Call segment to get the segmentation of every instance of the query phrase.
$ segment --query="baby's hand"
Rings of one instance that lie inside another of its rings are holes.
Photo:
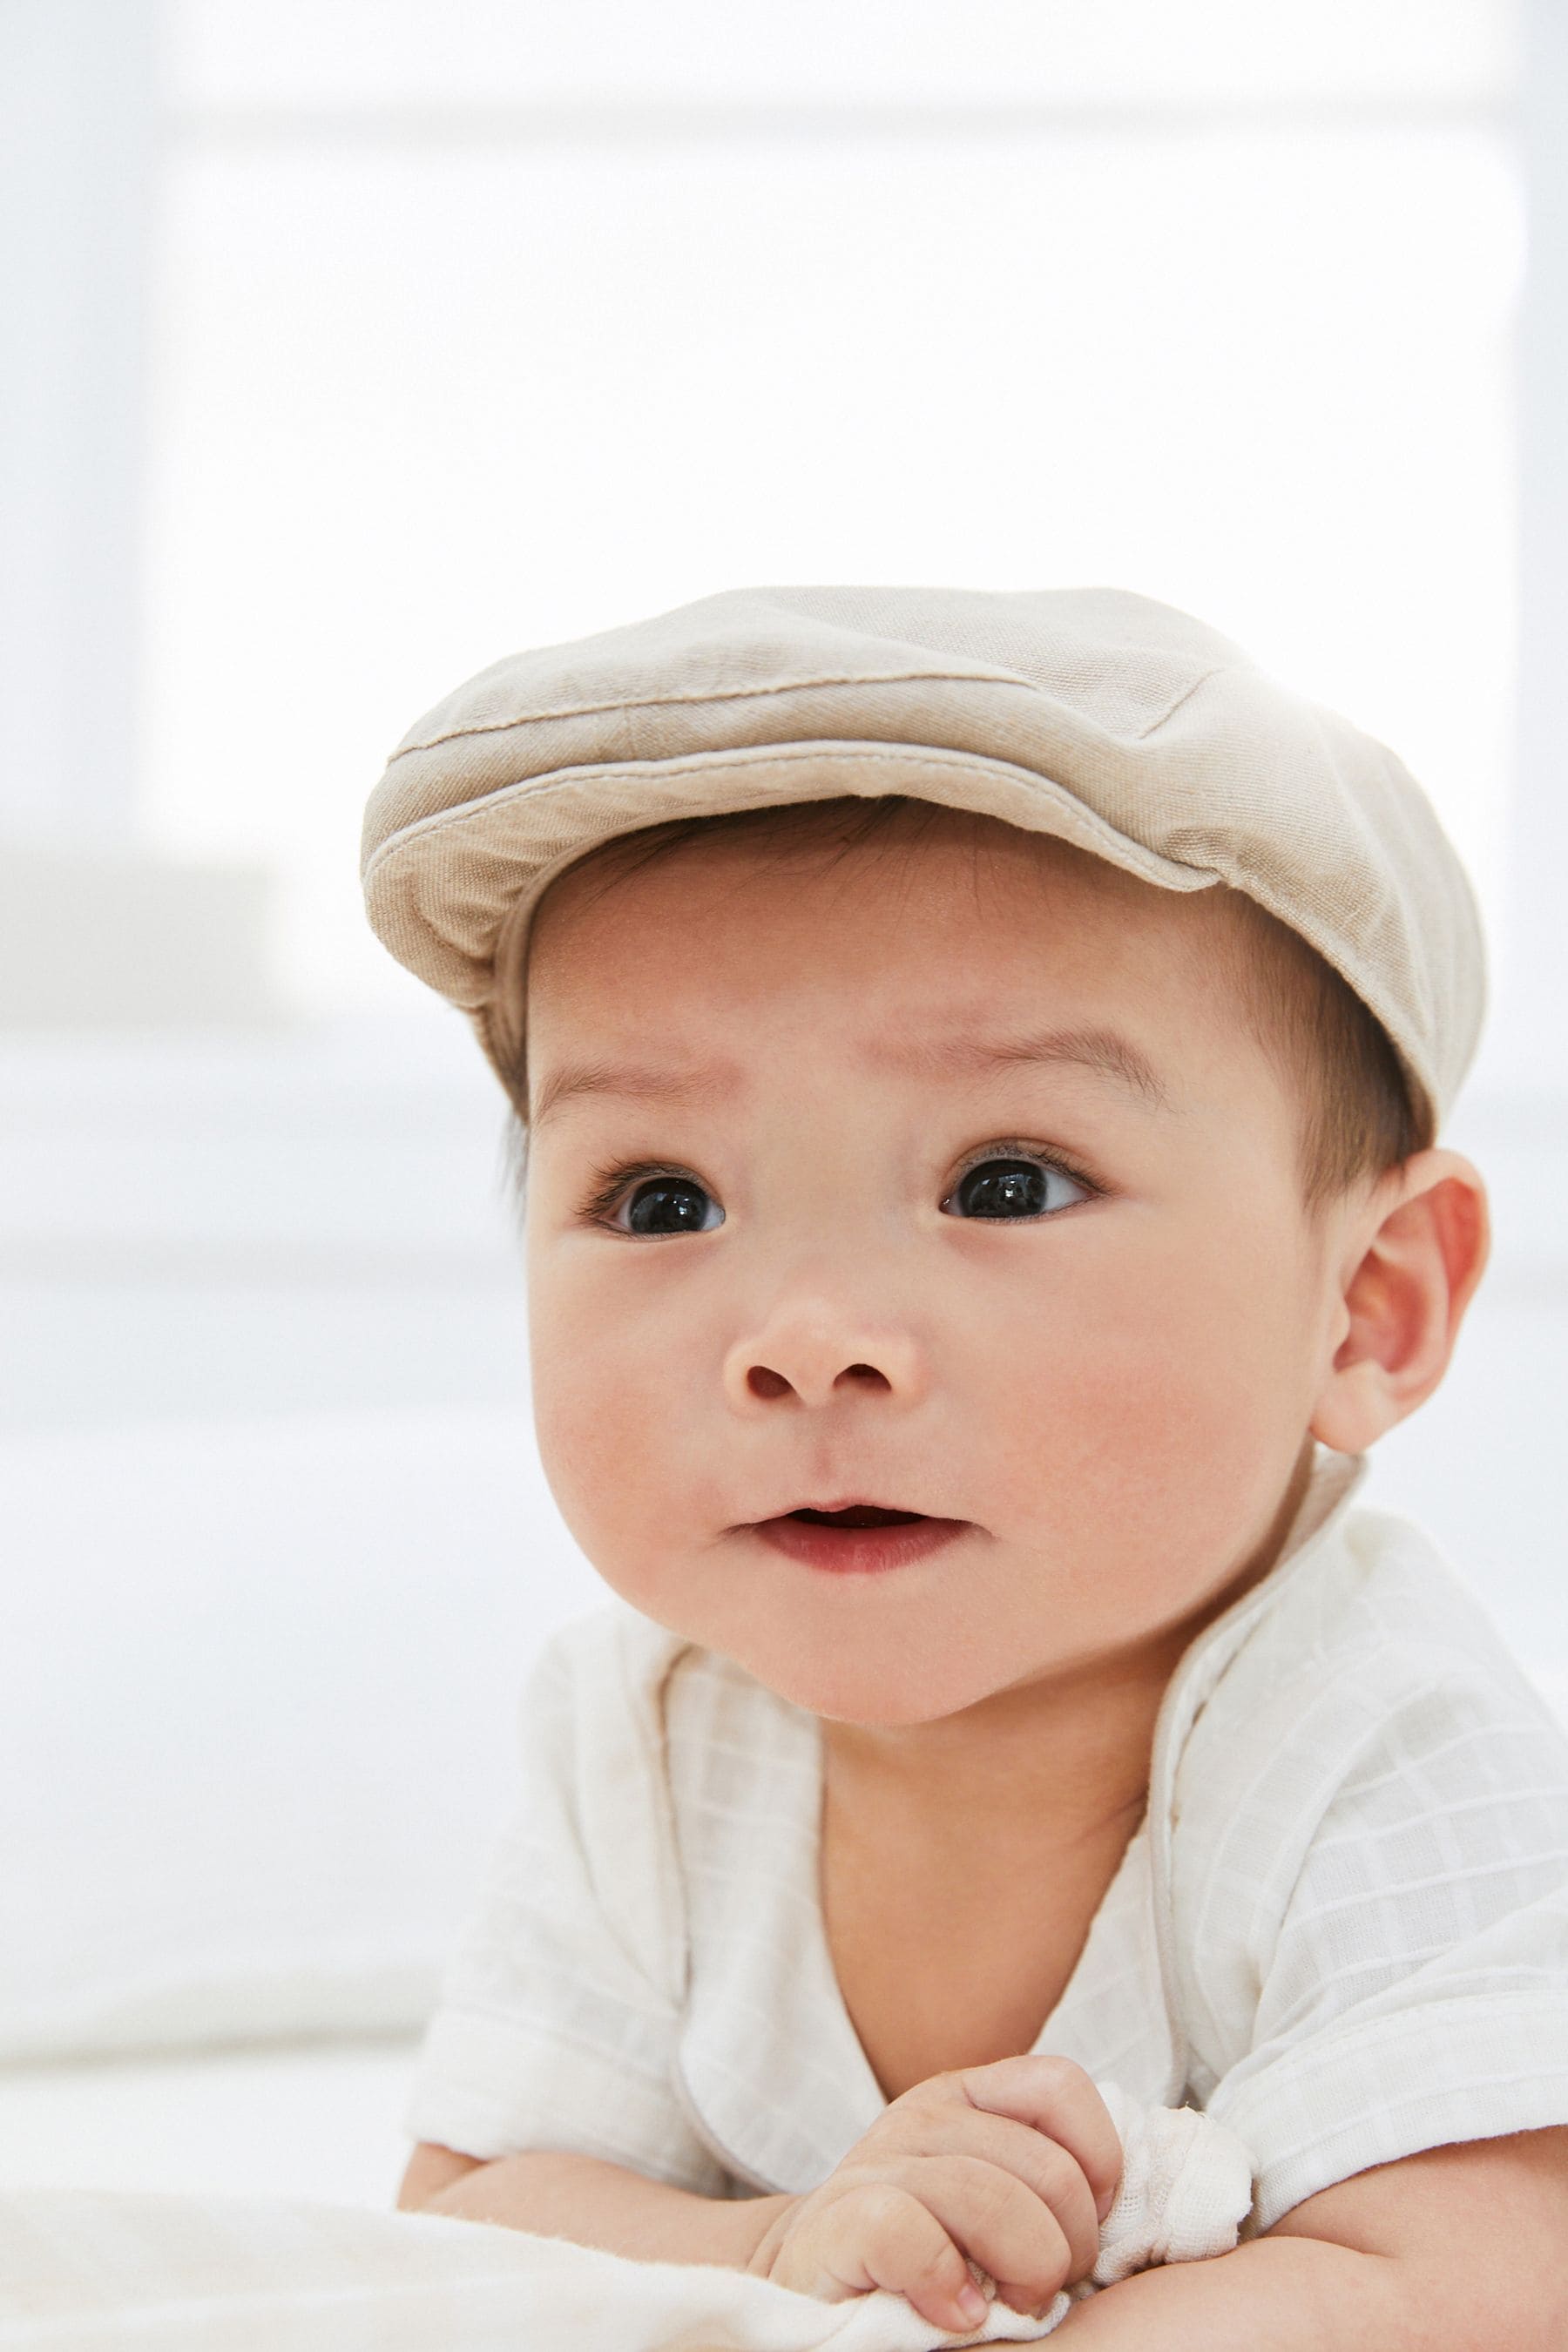
[[[1032,2053],[933,2076],[898,2097],[826,2181],[780,2211],[748,2263],[751,2272],[829,2302],[882,2286],[903,2294],[924,2319],[950,2332],[973,2329],[984,2307],[967,2269],[966,2255],[996,2280],[998,2297],[1015,2310],[1040,2315],[1064,2285],[1086,2276],[1096,2260],[1100,2229],[1121,2176],[1122,2148],[1108,2111],[1088,2074],[1070,2061]]]

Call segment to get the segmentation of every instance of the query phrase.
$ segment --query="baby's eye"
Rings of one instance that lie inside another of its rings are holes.
[[[627,1192],[612,1222],[621,1224],[621,1229],[641,1235],[710,1231],[723,1222],[723,1211],[700,1184],[690,1179],[676,1176],[659,1176],[638,1182]]]
[[[1001,1221],[1026,1219],[1045,1215],[1090,1197],[1090,1190],[1051,1163],[1023,1156],[999,1155],[976,1163],[967,1170],[952,1194],[941,1203],[942,1210],[967,1217]]]

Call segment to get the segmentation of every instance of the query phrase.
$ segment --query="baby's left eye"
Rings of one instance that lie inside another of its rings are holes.
[[[972,1166],[941,1206],[942,1211],[968,1217],[1001,1221],[1016,1221],[1046,1215],[1089,1197],[1089,1189],[1052,1164],[1023,1157],[997,1156]]]

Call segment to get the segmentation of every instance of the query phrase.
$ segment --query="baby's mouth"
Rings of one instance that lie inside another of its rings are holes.
[[[808,1524],[846,1528],[866,1528],[908,1524],[924,1518],[925,1514],[868,1504],[854,1504],[836,1509],[824,1509],[804,1507],[786,1514],[789,1518]]]
[[[967,1524],[894,1507],[858,1501],[835,1507],[802,1506],[754,1525],[750,1531],[773,1550],[809,1569],[835,1573],[870,1574],[912,1564],[941,1549],[967,1531]]]

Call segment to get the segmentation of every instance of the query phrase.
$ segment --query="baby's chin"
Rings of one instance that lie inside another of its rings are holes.
[[[1016,1678],[1016,1663],[914,1652],[907,1643],[892,1648],[850,1645],[841,1641],[820,1647],[799,1641],[762,1643],[732,1636],[727,1643],[710,1642],[782,1699],[823,1719],[868,1729],[910,1727],[944,1719],[981,1704]]]
[[[824,1719],[870,1729],[909,1728],[958,1716],[1010,1689],[1097,1664],[1106,1631],[1097,1621],[1085,1625],[1058,1608],[1044,1622],[994,1581],[964,1597],[943,1590],[947,1572],[937,1559],[891,1576],[854,1580],[864,1591],[839,1592],[837,1579],[795,1589],[774,1573],[751,1574],[752,1564],[720,1549],[698,1557],[623,1559],[599,1571],[632,1606],[675,1633],[733,1663],[783,1700]]]

